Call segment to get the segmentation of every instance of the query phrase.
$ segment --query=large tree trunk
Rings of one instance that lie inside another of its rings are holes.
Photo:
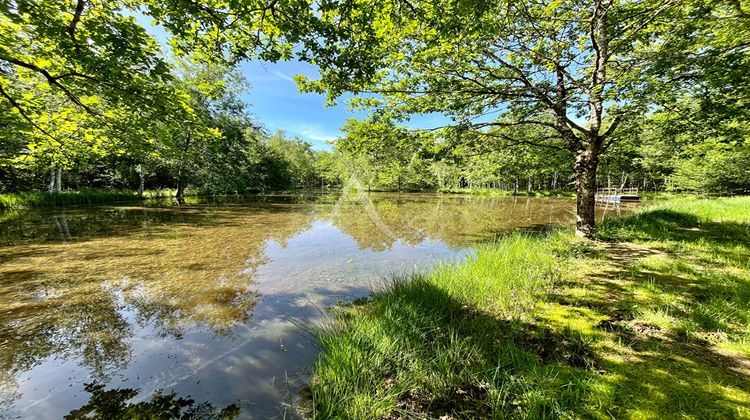
[[[577,195],[576,218],[576,236],[590,238],[594,238],[596,221],[595,214],[596,174],[598,163],[598,151],[594,145],[590,145],[585,150],[581,150],[576,153],[575,158],[574,172],[576,179]]]

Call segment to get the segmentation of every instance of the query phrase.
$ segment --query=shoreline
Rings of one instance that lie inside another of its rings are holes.
[[[390,286],[357,303],[334,308],[329,323],[313,329],[323,351],[313,369],[311,387],[303,393],[307,415],[314,418],[489,417],[667,417],[677,412],[696,417],[750,416],[750,379],[750,222],[750,197],[703,199],[674,199],[601,224],[597,241],[578,240],[565,229],[542,235],[512,234],[479,249],[477,256],[462,264],[444,266],[426,274],[393,280]]]

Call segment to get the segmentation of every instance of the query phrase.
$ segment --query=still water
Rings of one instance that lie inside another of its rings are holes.
[[[365,295],[389,275],[425,269],[442,261],[457,261],[468,256],[476,245],[516,227],[534,229],[573,221],[574,200],[512,197],[504,198],[375,193],[367,195],[260,196],[237,203],[193,203],[178,207],[165,204],[101,206],[0,214],[0,418],[59,418],[90,401],[84,384],[96,383],[108,389],[133,389],[134,401],[148,400],[158,388],[219,407],[236,404],[245,418],[294,418],[299,392],[307,380],[306,370],[316,358],[315,342],[298,326],[321,321],[326,307]]]

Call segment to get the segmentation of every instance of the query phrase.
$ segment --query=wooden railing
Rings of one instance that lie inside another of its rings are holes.
[[[596,195],[601,196],[639,196],[639,188],[603,188],[597,190]]]

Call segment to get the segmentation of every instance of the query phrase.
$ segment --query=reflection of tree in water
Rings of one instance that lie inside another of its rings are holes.
[[[120,389],[104,390],[104,385],[93,383],[84,385],[85,391],[92,394],[87,404],[80,408],[72,411],[64,417],[69,420],[80,419],[194,419],[231,419],[236,417],[240,414],[239,406],[231,405],[219,410],[208,402],[196,403],[193,399],[180,397],[173,392],[165,394],[161,391],[157,391],[152,395],[150,400],[136,403],[128,402],[137,395],[138,391],[128,388]]]
[[[357,187],[354,179],[345,191],[331,216],[334,224],[341,230],[356,240],[361,248],[380,251],[391,248],[397,240],[410,245],[417,245],[428,238],[442,241],[452,246],[463,246],[489,239],[510,229],[525,228],[537,229],[541,226],[573,221],[574,202],[570,200],[516,197],[442,196],[412,194],[408,196],[383,193],[368,193]]]
[[[255,302],[251,279],[255,268],[264,261],[264,249],[268,239],[282,243],[309,225],[313,216],[307,212],[294,211],[292,206],[281,205],[268,208],[204,209],[124,209],[105,211],[95,209],[52,219],[46,216],[19,228],[2,227],[3,244],[16,244],[0,248],[0,342],[0,399],[13,399],[15,374],[29,369],[51,356],[66,359],[76,359],[90,370],[92,377],[105,381],[108,373],[126,364],[131,357],[130,343],[135,329],[124,314],[134,314],[137,325],[154,327],[163,335],[181,336],[187,328],[203,327],[215,333],[227,334],[234,326],[248,321]],[[34,241],[29,233],[40,235]]]

